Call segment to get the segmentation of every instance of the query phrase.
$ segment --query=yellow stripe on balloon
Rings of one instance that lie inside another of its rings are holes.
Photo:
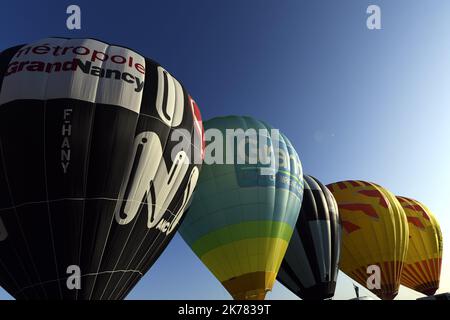
[[[273,282],[278,271],[287,248],[288,242],[282,239],[274,238],[253,238],[233,242],[216,248],[204,254],[201,259],[213,274],[222,282],[238,277],[242,275],[257,272],[274,273],[265,282]]]

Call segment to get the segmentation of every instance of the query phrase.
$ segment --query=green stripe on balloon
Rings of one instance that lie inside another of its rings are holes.
[[[285,223],[269,221],[254,221],[250,222],[244,222],[237,224],[228,226],[210,233],[200,238],[190,246],[199,256],[219,246],[241,240],[255,238],[279,238],[288,242],[292,235],[293,231],[292,226]],[[224,243],[222,239],[226,239]]]

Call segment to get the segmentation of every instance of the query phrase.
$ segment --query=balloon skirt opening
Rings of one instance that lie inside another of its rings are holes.
[[[245,274],[239,276],[222,282],[223,285],[232,296],[236,300],[264,300],[267,292],[271,290],[273,286],[275,280],[276,274],[272,272],[253,272]]]

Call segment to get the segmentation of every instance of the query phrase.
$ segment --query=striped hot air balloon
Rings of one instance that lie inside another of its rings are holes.
[[[338,262],[340,254],[341,240],[341,229],[336,201],[330,191],[318,179],[304,174],[304,194],[301,209],[292,238],[280,269],[277,279],[290,290],[304,300],[315,300],[331,298],[334,294],[338,272]]]
[[[405,212],[408,221],[409,231],[409,242],[408,251],[401,279],[401,284],[407,287],[427,295],[433,295],[439,287],[443,248],[443,241],[439,223],[429,209],[419,201],[404,197],[397,197]]]
[[[400,284],[400,278],[407,252],[409,233],[405,214],[399,202],[390,191],[373,183],[362,181],[342,181],[327,185],[337,201],[343,230],[342,239],[342,246],[340,262],[340,269],[353,279],[370,290],[382,299],[392,299],[397,295]]]
[[[249,162],[238,164],[235,157],[233,164],[207,164],[210,148],[214,143],[224,149],[223,156],[238,147],[230,145],[230,135],[226,129],[261,130],[270,131],[271,127],[260,121],[247,117],[230,116],[211,119],[204,123],[206,132],[216,129],[223,134],[224,142],[214,141],[207,145],[205,159],[193,202],[180,229],[182,237],[196,254],[235,299],[264,299],[267,291],[271,290],[295,226],[300,209],[303,192],[302,166],[296,152],[287,138],[281,135],[275,139],[270,136],[259,150],[264,150],[273,155],[279,157],[279,165],[278,169],[273,163],[266,165],[259,161],[253,164]],[[250,152],[250,145],[258,145],[254,139],[250,138],[241,140],[243,147]],[[274,148],[275,142],[279,142],[279,151]]]

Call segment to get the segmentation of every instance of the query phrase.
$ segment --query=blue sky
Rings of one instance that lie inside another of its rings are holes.
[[[266,121],[286,134],[298,151],[306,173],[314,175],[325,183],[348,179],[370,180],[386,187],[396,194],[412,197],[424,202],[435,214],[440,222],[444,237],[444,259],[440,292],[450,291],[450,259],[446,253],[450,245],[446,236],[450,226],[450,135],[450,3],[446,0],[404,0],[388,1],[342,0],[338,1],[302,0],[181,0],[112,2],[108,1],[58,1],[57,5],[49,0],[1,2],[0,49],[50,36],[94,37],[133,48],[157,61],[184,83],[199,105],[204,119],[231,114],[248,115]],[[228,294],[177,235],[159,260],[127,298],[135,299],[229,299]],[[82,29],[77,31],[66,30],[66,6],[77,3],[82,9]],[[366,8],[371,4],[380,5],[382,14],[382,30],[371,31],[366,28]],[[341,273],[334,298],[347,299],[354,296],[351,280]],[[290,299],[296,297],[277,283],[268,299]],[[414,299],[422,295],[402,287],[398,299]],[[0,290],[0,299],[9,299],[8,294]]]

